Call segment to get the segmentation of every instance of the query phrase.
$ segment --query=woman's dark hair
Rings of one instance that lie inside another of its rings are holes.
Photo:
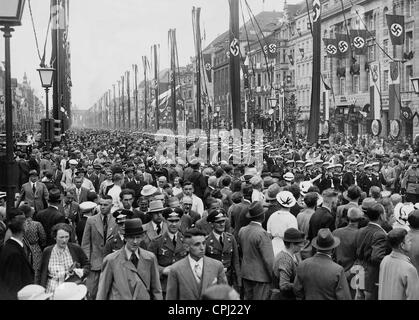
[[[72,230],[71,226],[65,223],[58,223],[52,227],[51,234],[52,232],[52,237],[55,238],[57,236],[57,232],[60,230],[66,231],[71,237],[72,231]]]

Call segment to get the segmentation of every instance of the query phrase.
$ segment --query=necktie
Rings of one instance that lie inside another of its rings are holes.
[[[103,220],[103,228],[104,240],[104,244],[106,244],[107,232],[107,226],[108,228],[107,219],[107,215],[104,215]]]
[[[160,224],[161,223],[157,224],[157,228],[156,231],[159,236],[161,232],[161,228]]]
[[[35,195],[36,190],[35,183],[33,183],[32,186],[32,190]]]
[[[198,262],[197,264],[195,264],[194,270],[196,275],[198,279],[199,284],[201,282],[202,274],[202,270]]]
[[[173,245],[176,249],[176,234],[173,238],[172,243],[173,241]]]
[[[130,260],[133,264],[135,267],[136,269],[138,265],[138,258],[135,253],[132,253],[131,256]]]
[[[222,248],[223,248],[223,239],[222,235],[220,235],[219,240],[220,243]]]

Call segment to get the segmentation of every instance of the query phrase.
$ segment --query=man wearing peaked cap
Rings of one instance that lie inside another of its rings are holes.
[[[333,249],[339,246],[340,242],[339,238],[333,236],[329,228],[323,228],[318,231],[317,235],[312,242],[312,246],[317,249],[317,253],[312,257],[304,260],[298,265],[296,278],[294,282],[294,291],[298,300],[351,300],[351,296],[348,283],[344,271],[343,267],[334,262],[332,258],[332,253]]]
[[[291,185],[291,184],[294,180],[294,174],[290,172],[288,172],[283,175],[283,179],[287,182],[287,185]]]
[[[246,215],[251,221],[248,225],[241,228],[238,233],[239,243],[243,253],[241,268],[241,273],[244,292],[244,299],[249,300],[264,300],[268,299],[270,289],[272,281],[272,274],[274,259],[271,237],[263,228],[261,224],[264,220],[266,210],[261,202],[253,202],[249,207],[249,211]]]
[[[172,264],[180,260],[186,256],[187,252],[184,246],[184,238],[180,230],[181,222],[181,218],[183,215],[183,210],[180,208],[166,208],[163,213],[168,225],[167,231],[151,241],[148,246],[147,250],[155,254],[157,259],[160,278],[163,293],[163,297],[165,299],[167,283],[167,278]]]
[[[233,235],[225,231],[227,218],[223,209],[215,209],[210,211],[207,217],[207,221],[210,223],[212,230],[207,237],[206,256],[222,261],[229,285],[233,286],[236,290],[240,291],[241,286],[240,265],[238,248],[237,243]]]
[[[103,263],[102,271],[100,276],[97,296],[97,300],[162,300],[162,293],[156,256],[151,252],[142,249],[140,245],[145,232],[142,226],[141,219],[130,219],[125,221],[125,227],[124,232],[125,244],[123,248],[105,257]]]

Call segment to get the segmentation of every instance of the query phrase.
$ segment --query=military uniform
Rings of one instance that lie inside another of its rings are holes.
[[[176,248],[174,245],[170,237],[168,232],[161,235],[151,241],[147,249],[149,251],[153,252],[157,258],[161,284],[163,292],[167,291],[166,290],[167,280],[167,276],[162,273],[165,268],[180,260],[184,258],[188,253],[184,247],[184,238],[180,231],[176,234]]]
[[[107,242],[104,249],[104,256],[108,256],[107,255],[116,251],[120,249],[124,246],[124,243],[123,236],[118,233],[117,233],[110,239]]]
[[[234,286],[236,289],[241,286],[241,281],[240,266],[238,248],[237,243],[234,237],[231,233],[225,232],[222,233],[223,241],[223,247],[217,239],[213,231],[206,237],[206,251],[205,255],[211,258],[218,260],[222,262],[226,271],[226,274],[229,285]]]

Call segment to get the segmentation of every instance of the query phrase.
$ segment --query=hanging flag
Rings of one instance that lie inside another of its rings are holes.
[[[212,71],[211,54],[203,54],[204,65],[206,72],[207,78],[209,83],[212,83]]]
[[[400,107],[401,109],[400,100],[400,84],[399,63],[397,62],[393,61],[389,63],[390,69],[388,73],[389,95],[389,120],[400,120]]]
[[[244,89],[248,89],[249,87],[249,76],[248,72],[249,70],[247,65],[243,64],[242,65],[243,78],[244,84]]]
[[[266,39],[265,38],[265,43],[263,47],[263,49],[265,53],[269,59],[273,59],[276,58],[279,53],[279,47],[278,43],[274,38],[270,37]]]
[[[325,46],[325,50],[327,54],[328,57],[336,57],[338,52],[337,45],[337,41],[336,39],[328,38],[323,38],[323,41]]]
[[[404,43],[405,36],[404,17],[403,15],[392,15],[386,14],[387,22],[392,44],[395,45],[403,45]]]
[[[311,96],[310,113],[308,133],[308,139],[311,144],[317,143],[319,137],[320,115],[320,96],[321,54],[321,7],[320,0],[312,0],[312,6],[311,11],[312,15],[313,29],[312,35],[313,39],[313,60],[312,75]]]
[[[294,65],[294,60],[292,55],[288,54],[289,62],[290,60],[291,65]]]
[[[377,62],[371,62],[370,67],[370,100],[371,110],[373,117],[373,119],[378,120],[380,119],[381,106],[380,99],[380,92],[379,88],[380,84],[379,70],[379,66]]]
[[[348,38],[347,34],[336,33],[337,46],[338,52],[338,57],[346,57],[350,52],[350,47]]]
[[[304,57],[304,48],[299,48],[300,54],[301,52],[302,60]]]
[[[350,30],[350,41],[354,48],[354,53],[357,55],[366,55],[367,53],[367,48],[366,44],[367,32],[364,28],[359,30]]]

